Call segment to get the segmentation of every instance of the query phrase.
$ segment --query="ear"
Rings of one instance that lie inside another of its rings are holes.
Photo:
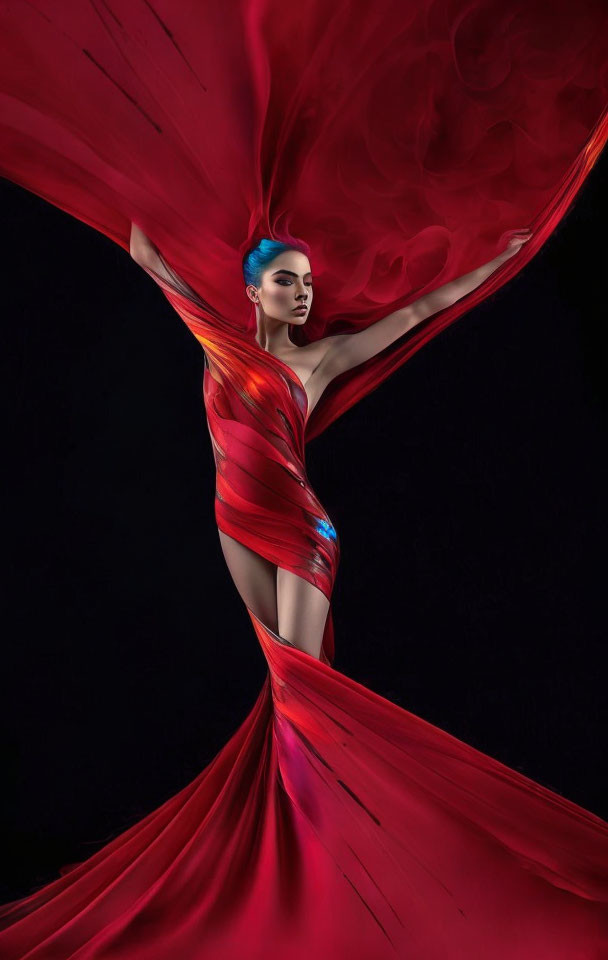
[[[259,299],[256,287],[252,284],[249,284],[246,288],[246,292],[249,298],[254,302],[258,302]]]

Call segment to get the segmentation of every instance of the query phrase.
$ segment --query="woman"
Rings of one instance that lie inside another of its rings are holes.
[[[219,960],[306,960],[388,960],[396,957],[511,960],[598,960],[608,937],[608,826],[599,818],[388,701],[332,668],[333,642],[330,602],[339,556],[337,532],[307,480],[303,430],[332,378],[373,356],[422,319],[468,293],[529,239],[520,231],[498,258],[354,334],[332,336],[299,348],[289,339],[291,325],[306,323],[313,303],[311,261],[298,244],[262,240],[243,259],[246,293],[256,310],[257,328],[251,335],[216,312],[184,281],[138,227],[132,225],[131,255],[158,283],[205,351],[204,399],[217,470],[215,509],[223,550],[238,591],[246,605],[270,671],[252,711],[226,745],[193,782],[81,864],[70,865],[57,880],[0,910],[0,956],[5,960],[151,960],[215,958]]]
[[[311,487],[305,471],[303,431],[306,422],[329,383],[339,375],[373,357],[426,318],[456,302],[479,285],[530,239],[530,230],[515,231],[505,250],[490,262],[381,319],[359,333],[326,337],[299,348],[290,339],[290,327],[306,324],[314,301],[311,265],[303,244],[298,247],[264,238],[244,256],[243,268],[247,298],[255,304],[256,326],[255,344],[238,343],[239,351],[249,349],[255,367],[256,345],[276,360],[275,369],[289,381],[288,412],[274,407],[269,398],[259,403],[255,419],[241,398],[226,353],[230,341],[217,344],[224,357],[224,367],[216,362],[212,336],[205,344],[207,362],[205,400],[218,471],[216,515],[222,549],[237,589],[248,609],[277,637],[319,659],[339,557],[339,540],[334,527]],[[177,275],[138,226],[133,223],[130,244],[131,256],[155,278],[196,303],[198,295]],[[236,425],[247,434],[247,441],[235,435]],[[290,430],[285,412],[296,413]],[[272,445],[271,459],[265,446]],[[286,478],[295,478],[298,488]]]
[[[244,259],[247,296],[256,306],[258,328],[251,336],[215,311],[177,273],[139,229],[132,228],[131,253],[160,286],[205,350],[204,398],[217,469],[216,515],[226,559],[270,669],[254,708],[229,741],[194,781],[82,863],[67,866],[57,880],[0,909],[1,960],[197,960],[211,956],[216,960],[306,960],[388,960],[397,957],[511,960],[599,960],[608,940],[608,823],[417,717],[332,668],[333,635],[329,603],[338,561],[338,537],[307,479],[304,458],[304,427],[332,377],[378,352],[423,317],[467,293],[528,239],[515,239],[497,259],[357,333],[296,347],[289,338],[290,324],[306,322],[312,300],[311,261],[297,246],[261,242]]]
[[[608,823],[397,706],[333,668],[332,592],[339,558],[338,534],[306,477],[305,445],[427,342],[517,271],[495,270],[530,238],[520,233],[496,259],[440,287],[438,279],[489,259],[511,222],[531,223],[536,250],[560,221],[607,139],[605,13],[597,3],[493,5],[363,2],[329,8],[313,3],[163,4],[126,0],[119,4],[9,3],[3,13],[2,173],[78,217],[129,251],[157,283],[205,351],[204,400],[217,471],[215,510],[224,555],[269,667],[265,683],[249,715],[209,765],[176,795],[53,882],[0,910],[1,960],[414,960],[599,960],[608,950]],[[333,284],[305,347],[292,342],[289,329],[311,322],[312,276],[308,249],[289,234],[292,221],[309,238]],[[257,327],[245,328],[236,286],[245,236],[244,279]],[[395,311],[416,290],[425,295]],[[342,321],[345,300],[353,315]]]

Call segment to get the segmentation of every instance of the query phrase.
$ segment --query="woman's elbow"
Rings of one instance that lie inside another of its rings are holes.
[[[137,263],[143,266],[149,264],[156,254],[156,249],[144,232],[134,223],[131,224],[130,245],[130,255]]]
[[[144,268],[154,268],[158,261],[158,256],[156,252],[153,248],[139,245],[137,244],[131,244],[130,249],[130,256],[138,265]]]

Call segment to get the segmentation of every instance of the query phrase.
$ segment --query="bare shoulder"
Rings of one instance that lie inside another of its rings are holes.
[[[314,376],[316,380],[331,380],[333,376],[331,372],[331,358],[340,347],[340,343],[345,339],[344,335],[338,335],[319,339],[301,347],[294,347],[293,351],[283,358],[295,371],[302,383],[306,384]]]
[[[332,336],[319,339],[301,348],[302,351],[306,351],[307,356],[311,358],[315,369],[325,362],[335,348],[337,344],[342,338],[341,336]]]
[[[317,340],[302,347],[294,346],[293,351],[280,358],[291,367],[303,385],[308,398],[308,417],[312,412],[325,389],[338,372],[337,364],[332,359],[336,356],[348,335],[338,335]]]

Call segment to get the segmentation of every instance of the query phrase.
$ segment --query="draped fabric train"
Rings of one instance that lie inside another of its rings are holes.
[[[9,0],[0,6],[0,174],[88,224],[127,251],[133,220],[163,253],[171,282],[149,272],[205,352],[204,402],[217,471],[215,512],[219,528],[262,556],[308,580],[330,598],[339,559],[339,536],[306,476],[305,445],[403,365],[417,350],[516,274],[545,243],[570,206],[608,138],[608,8],[595,0],[379,0],[194,2],[157,0]],[[250,611],[253,630],[268,664],[268,675],[252,710],[222,750],[193,782],[85,861],[35,892],[0,908],[0,960],[366,960],[603,960],[608,954],[608,823],[404,710],[334,669],[334,635],[330,608],[320,661],[285,643]],[[528,225],[533,239],[470,295],[431,317],[369,361],[333,380],[309,414],[302,385],[288,366],[255,343],[254,314],[243,316],[242,254],[262,237],[306,239],[318,282],[313,312],[299,333],[303,342],[358,330],[496,256],[510,228]]]

